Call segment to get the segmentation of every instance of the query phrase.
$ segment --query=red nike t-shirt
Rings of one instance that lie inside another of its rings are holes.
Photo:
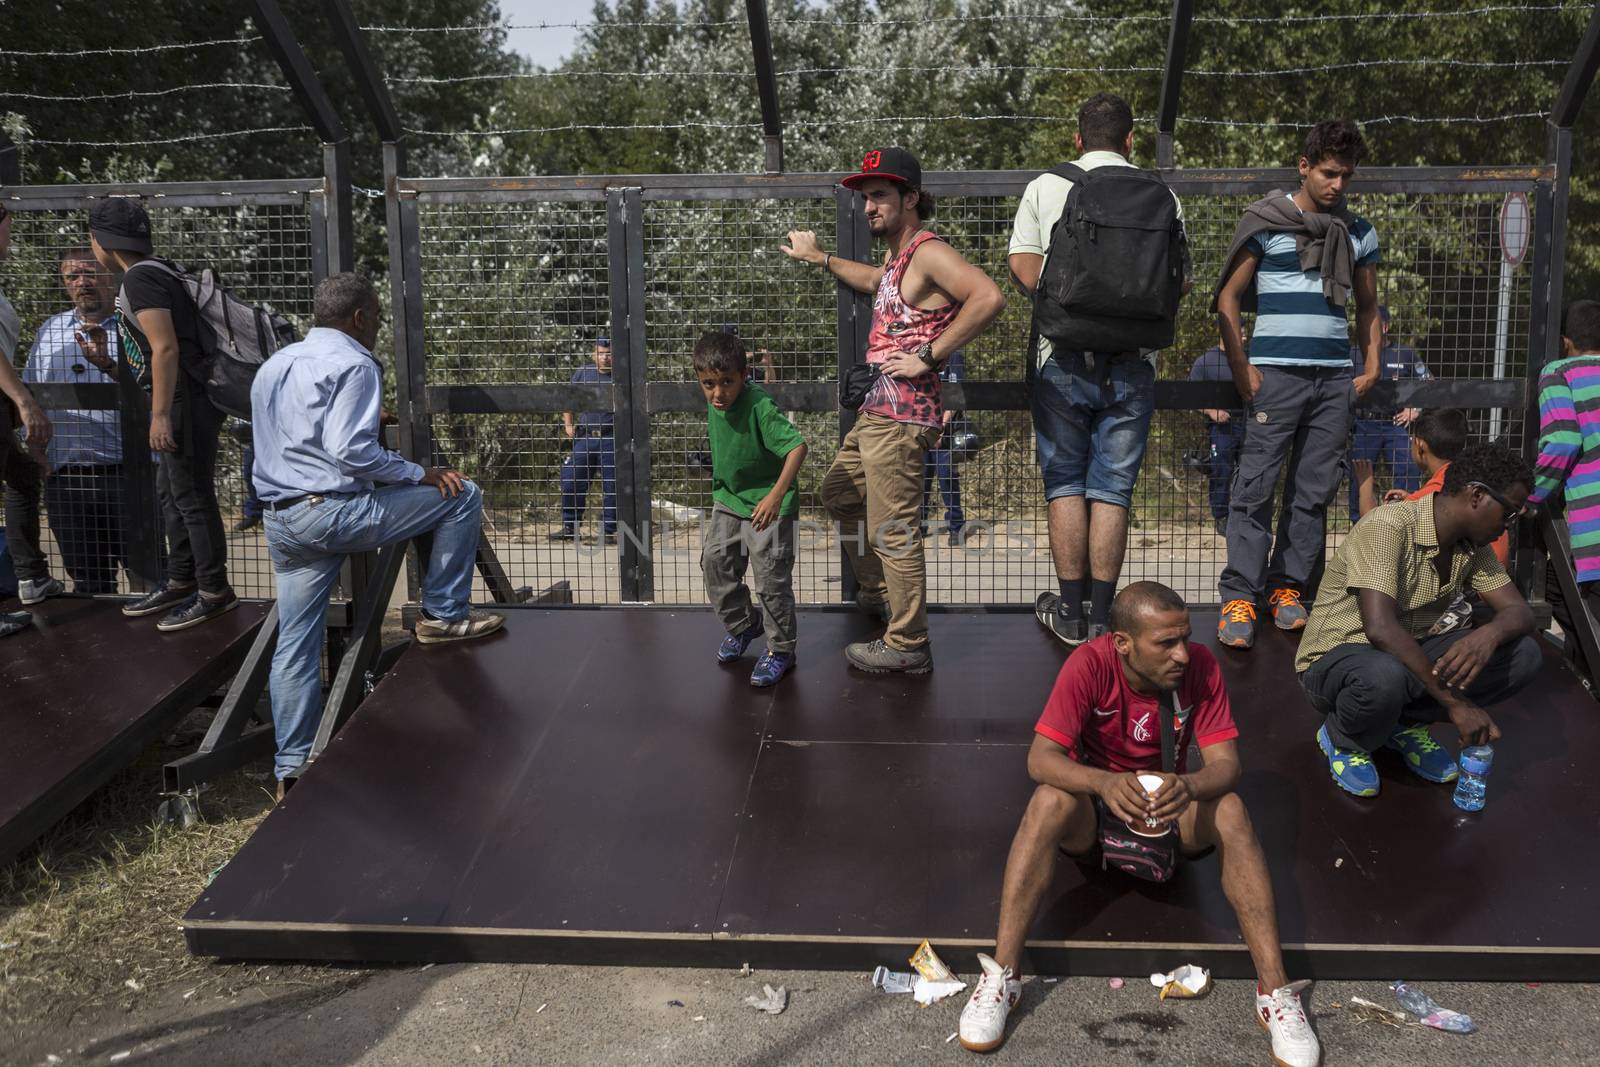
[[[1087,766],[1116,772],[1161,771],[1160,723],[1156,696],[1136,692],[1127,681],[1110,633],[1080,645],[1063,665],[1035,731],[1065,747]],[[1189,643],[1189,666],[1174,697],[1180,727],[1193,714],[1192,735],[1200,748],[1238,737],[1219,665],[1205,646]]]

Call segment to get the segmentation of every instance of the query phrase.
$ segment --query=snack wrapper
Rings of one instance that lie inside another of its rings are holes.
[[[1204,995],[1211,989],[1211,977],[1209,971],[1197,965],[1186,964],[1167,974],[1152,974],[1150,978],[1151,984],[1161,990],[1159,999],[1194,999]]]

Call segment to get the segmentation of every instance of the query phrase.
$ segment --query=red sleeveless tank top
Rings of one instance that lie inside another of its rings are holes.
[[[914,352],[924,343],[933,341],[943,333],[959,312],[959,305],[953,303],[934,309],[922,309],[908,303],[902,298],[900,287],[915,251],[928,240],[941,240],[933,231],[921,230],[887,266],[877,290],[866,356],[868,363],[881,363],[896,351]],[[942,405],[939,375],[930,371],[912,378],[878,377],[860,410],[894,420],[935,427],[941,426]]]

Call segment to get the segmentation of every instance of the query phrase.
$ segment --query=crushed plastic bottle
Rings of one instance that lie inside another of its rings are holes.
[[[1426,994],[1402,980],[1397,980],[1390,985],[1401,1007],[1418,1018],[1424,1025],[1447,1032],[1462,1034],[1474,1033],[1477,1028],[1470,1016],[1441,1007]]]

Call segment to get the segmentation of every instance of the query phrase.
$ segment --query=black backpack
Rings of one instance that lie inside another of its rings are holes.
[[[1034,296],[1035,329],[1060,351],[1116,352],[1167,347],[1173,343],[1184,272],[1186,240],[1173,194],[1158,174],[1129,166],[1105,166],[1086,170],[1068,162],[1048,172],[1073,182],[1064,210],[1050,236],[1049,253]]]
[[[299,340],[298,332],[286,318],[269,305],[249,305],[223,286],[213,269],[206,268],[196,276],[183,267],[149,257],[130,266],[129,270],[149,264],[177,278],[198,310],[199,339],[207,363],[202,372],[206,396],[217,409],[246,421],[250,419],[250,390],[260,365],[279,349]]]

